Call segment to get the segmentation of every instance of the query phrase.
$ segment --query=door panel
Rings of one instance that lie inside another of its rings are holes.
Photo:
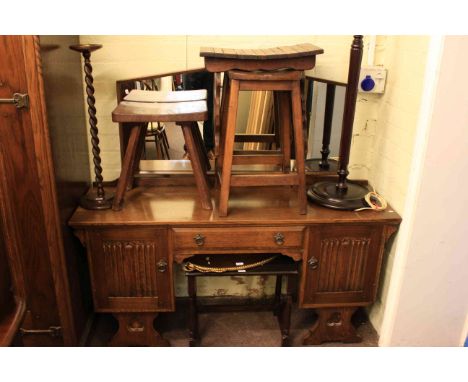
[[[169,311],[173,309],[172,270],[172,260],[168,253],[166,229],[141,228],[137,229],[126,229],[112,228],[89,233],[89,249],[88,253],[92,280],[95,310],[114,312],[121,310],[143,312]]]
[[[331,226],[323,226],[311,229],[309,237],[309,247],[307,259],[303,267],[304,288],[301,301],[304,307],[313,307],[339,305],[363,305],[372,301],[374,292],[378,281],[377,269],[380,263],[382,227],[378,226],[366,225],[356,226],[335,225]]]
[[[9,313],[11,312],[14,307],[14,298],[12,290],[12,284],[9,267],[7,260],[6,253],[5,240],[0,221],[0,321]]]
[[[11,98],[14,93],[28,93],[30,98],[30,108],[18,109],[12,104],[0,104],[0,149],[3,163],[0,167],[0,178],[4,182],[0,190],[3,206],[7,211],[1,216],[7,237],[6,244],[8,255],[21,263],[21,269],[17,268],[12,276],[18,281],[21,277],[23,281],[15,284],[16,288],[24,287],[29,320],[25,329],[47,329],[51,326],[62,326],[63,339],[32,335],[23,337],[23,345],[49,345],[76,344],[76,336],[73,323],[60,226],[58,218],[57,202],[51,152],[46,120],[45,100],[43,92],[38,38],[34,36],[0,36],[0,98]]]

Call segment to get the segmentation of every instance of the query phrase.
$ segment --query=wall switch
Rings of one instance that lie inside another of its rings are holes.
[[[359,92],[366,93],[380,93],[380,94],[384,92],[387,73],[387,70],[380,66],[370,66],[366,67],[362,67],[360,72],[359,85]]]

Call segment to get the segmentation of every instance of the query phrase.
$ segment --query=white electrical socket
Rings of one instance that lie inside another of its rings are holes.
[[[380,66],[369,66],[365,67],[361,67],[360,73],[359,84],[359,92],[366,93],[384,93],[387,73],[387,70]]]

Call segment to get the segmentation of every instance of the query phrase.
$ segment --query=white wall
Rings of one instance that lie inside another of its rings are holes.
[[[411,174],[404,213],[406,221],[400,230],[400,241],[396,247],[395,259],[381,334],[381,345],[402,346],[460,346],[467,334],[468,292],[466,281],[468,277],[468,252],[465,241],[468,234],[468,206],[466,194],[468,187],[468,177],[464,175],[468,168],[468,94],[464,85],[468,83],[468,37],[433,38],[431,42],[423,99],[416,138],[414,142],[414,159],[411,165]]]
[[[361,95],[358,105],[360,113],[358,117],[362,122],[357,126],[365,126],[362,133],[369,142],[363,141],[362,147],[368,154],[367,164],[370,184],[376,189],[405,220],[404,208],[408,186],[411,175],[411,165],[421,99],[425,78],[425,72],[429,40],[429,36],[378,36],[375,59],[375,63],[388,69],[387,82],[384,95]],[[393,270],[395,251],[400,236],[398,232],[394,245],[390,247],[383,264],[380,288],[377,300],[370,310],[370,320],[379,333],[382,324],[389,284]],[[360,133],[355,128],[355,135]]]

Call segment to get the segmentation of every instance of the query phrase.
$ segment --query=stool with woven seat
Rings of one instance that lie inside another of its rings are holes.
[[[210,210],[212,209],[210,192],[206,173],[210,166],[197,121],[203,121],[207,119],[206,90],[180,91],[152,91],[132,90],[114,110],[112,114],[113,122],[124,123],[124,127],[130,129],[129,140],[125,153],[112,207],[115,212],[121,209],[126,191],[132,188],[134,175],[138,168],[145,141],[146,127],[149,122],[174,122],[181,127],[189,155],[202,208]]]
[[[315,65],[315,56],[324,51],[310,44],[301,44],[296,46],[265,49],[234,49],[202,48],[200,55],[205,58],[205,66],[208,71],[217,72],[225,72],[222,98],[220,107],[219,148],[216,168],[220,184],[218,211],[219,216],[227,216],[230,187],[267,186],[296,186],[298,190],[299,214],[305,214],[307,209],[305,174],[305,142],[303,132],[303,119],[301,93],[301,83],[306,69],[312,69]],[[235,155],[234,148],[239,92],[245,90],[267,90],[274,91],[277,113],[276,125],[280,127],[280,153],[259,152],[246,155]],[[250,174],[233,174],[232,166],[238,164],[266,164],[280,165],[282,172],[270,172]],[[291,135],[294,137],[294,148],[296,163],[296,172],[289,172]]]

